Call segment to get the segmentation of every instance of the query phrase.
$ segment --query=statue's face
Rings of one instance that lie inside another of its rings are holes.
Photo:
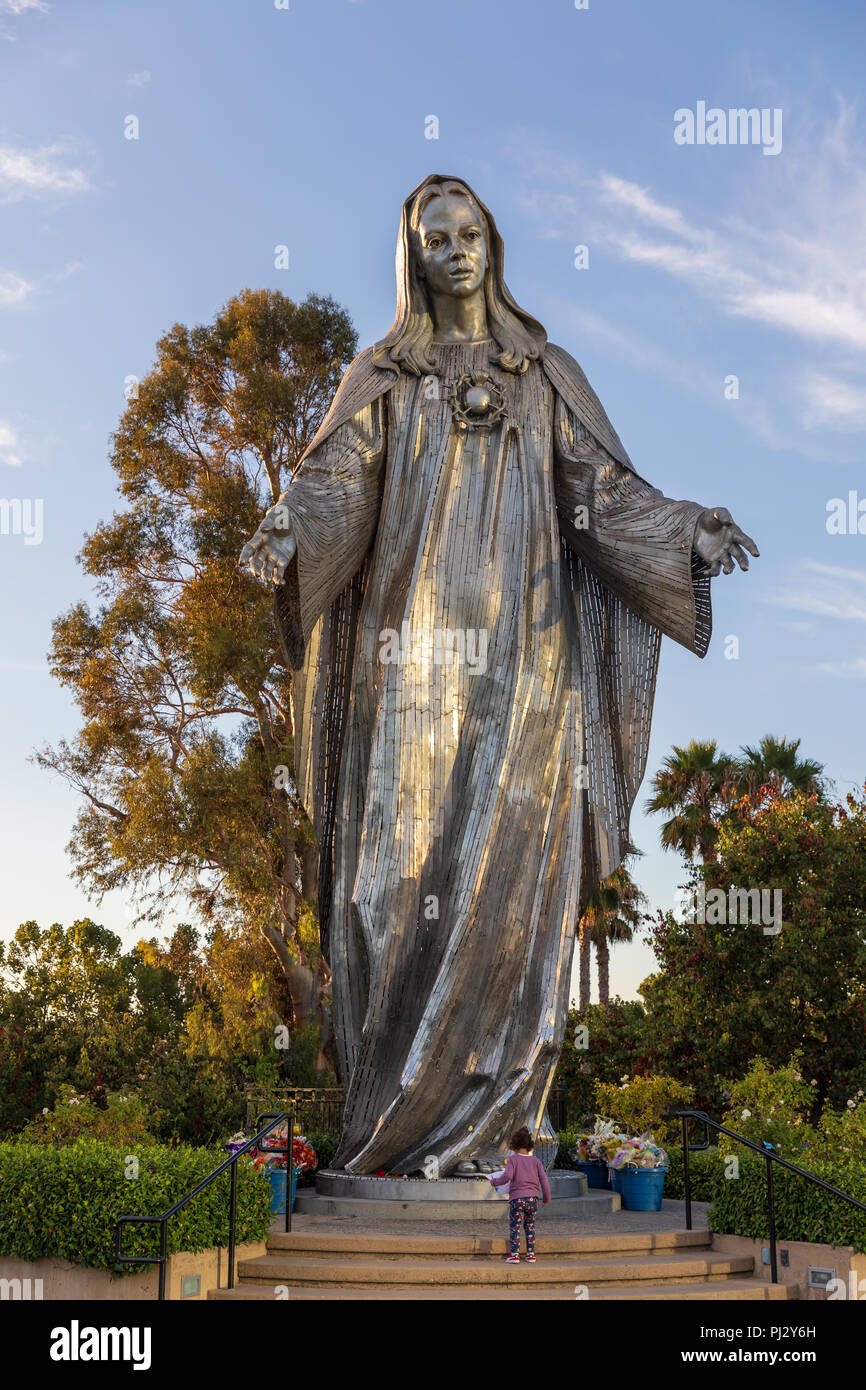
[[[473,294],[482,286],[487,266],[487,245],[483,226],[472,203],[460,194],[434,197],[424,209],[418,228],[420,267],[429,289],[433,294],[466,297]]]

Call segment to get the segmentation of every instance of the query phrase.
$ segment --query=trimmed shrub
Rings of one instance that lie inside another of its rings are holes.
[[[599,1115],[614,1122],[627,1134],[635,1137],[650,1132],[655,1141],[665,1147],[681,1133],[681,1122],[676,1119],[665,1119],[672,1111],[690,1106],[694,1096],[693,1089],[666,1075],[658,1074],[654,1076],[635,1076],[631,1080],[616,1084],[597,1081],[595,1085],[596,1109]]]
[[[724,1169],[723,1158],[714,1146],[707,1150],[691,1151],[689,1159],[691,1196],[694,1201],[711,1202],[714,1198],[718,1181],[724,1179]],[[665,1145],[670,1165],[665,1183],[664,1198],[684,1200],[685,1196],[683,1154],[682,1145]]]
[[[28,1260],[54,1256],[74,1264],[126,1274],[149,1268],[137,1265],[114,1265],[114,1227],[120,1214],[159,1216],[223,1162],[226,1156],[223,1150],[143,1146],[139,1153],[92,1140],[80,1140],[73,1145],[57,1148],[20,1142],[0,1143],[0,1255]],[[206,1250],[218,1244],[228,1246],[229,1170],[171,1218],[167,1226],[167,1252]],[[236,1238],[239,1243],[263,1239],[270,1225],[270,1187],[266,1177],[242,1159],[238,1166]],[[123,1254],[158,1254],[160,1228],[127,1226],[123,1236]]]
[[[866,1253],[866,1213],[813,1185],[806,1179],[775,1164],[774,1169],[774,1204],[777,1240],[813,1242],[852,1247],[860,1253]],[[710,1229],[716,1232],[766,1240],[769,1234],[766,1201],[766,1163],[756,1155],[748,1154],[740,1157],[738,1179],[717,1178],[709,1218]],[[808,1166],[810,1171],[862,1202],[866,1202],[866,1166],[852,1161],[845,1165],[829,1160],[811,1160]]]

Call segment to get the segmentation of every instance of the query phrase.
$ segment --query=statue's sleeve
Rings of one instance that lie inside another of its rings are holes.
[[[706,567],[691,546],[703,504],[669,499],[611,456],[558,395],[554,426],[554,474],[556,503],[561,534],[587,568],[641,618],[701,657],[708,649],[711,631],[710,582]]]
[[[308,642],[315,623],[350,582],[363,563],[375,535],[380,507],[382,468],[385,451],[384,399],[379,397],[327,436],[302,462],[279,502],[285,506],[296,541],[299,613],[304,645]]]

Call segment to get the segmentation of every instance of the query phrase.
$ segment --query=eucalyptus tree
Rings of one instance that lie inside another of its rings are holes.
[[[156,921],[183,894],[212,927],[249,933],[276,956],[286,984],[285,1019],[295,1029],[327,1021],[328,972],[320,954],[315,911],[316,845],[287,770],[292,767],[291,675],[276,644],[266,590],[238,568],[237,554],[265,507],[277,500],[319,424],[357,343],[351,320],[333,300],[312,295],[297,304],[278,292],[246,290],[228,302],[211,323],[190,328],[177,324],[157,344],[154,366],[133,391],[111,442],[110,463],[117,476],[122,507],[86,537],[79,560],[96,593],[96,602],[78,601],[53,624],[52,671],[77,702],[82,722],[76,737],[39,751],[37,761],[61,775],[82,797],[70,847],[76,877],[97,899],[109,889],[125,889],[137,898],[142,920]]]

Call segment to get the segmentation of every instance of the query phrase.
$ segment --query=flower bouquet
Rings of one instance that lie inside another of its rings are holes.
[[[253,1166],[266,1172],[271,1185],[272,1195],[270,1209],[273,1214],[285,1212],[287,1185],[286,1139],[287,1135],[287,1124],[281,1124],[262,1140],[260,1150],[253,1162]],[[318,1165],[315,1151],[304,1136],[293,1133],[292,1148],[291,1204],[294,1208],[298,1172],[310,1170]],[[283,1152],[268,1152],[268,1150],[282,1148]],[[296,1132],[299,1126],[293,1126]]]
[[[669,1164],[667,1152],[646,1136],[624,1140],[611,1160],[614,1190],[619,1192],[625,1210],[661,1211],[665,1177]]]
[[[626,1140],[626,1136],[619,1132],[614,1122],[604,1120],[598,1115],[593,1129],[578,1135],[575,1145],[569,1150],[570,1158],[586,1176],[589,1187],[610,1190],[611,1182],[608,1167],[612,1159]]]
[[[254,1160],[254,1167],[278,1171],[286,1169],[286,1144],[287,1126],[283,1123],[262,1140],[259,1151]],[[298,1126],[294,1126],[292,1147],[293,1171],[307,1171],[317,1166],[317,1157],[315,1151],[306,1138],[298,1133]],[[269,1153],[270,1149],[283,1151]]]
[[[667,1170],[669,1166],[668,1156],[664,1149],[646,1137],[624,1139],[610,1160],[611,1167],[615,1170],[628,1168],[644,1170],[662,1169]]]
[[[248,1136],[242,1131],[238,1131],[227,1140],[224,1146],[227,1153],[234,1154],[244,1147],[252,1136]]]

